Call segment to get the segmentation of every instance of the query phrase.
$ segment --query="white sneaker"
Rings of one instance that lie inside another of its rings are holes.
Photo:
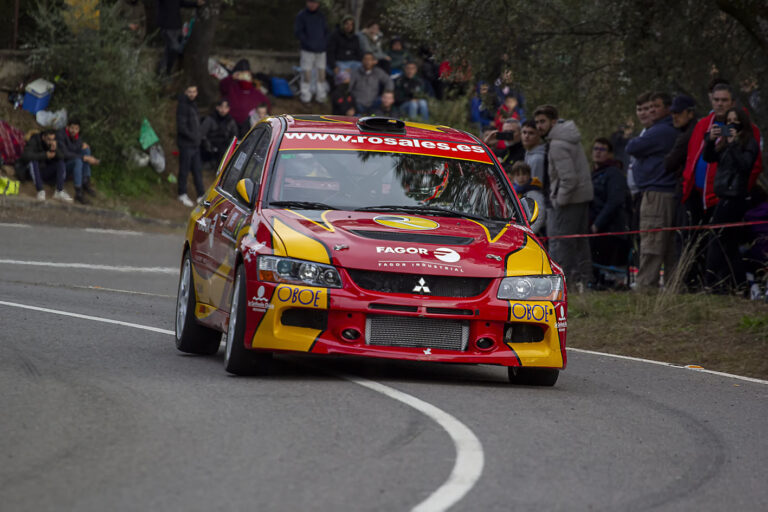
[[[53,196],[53,199],[58,200],[65,202],[69,202],[69,203],[73,202],[73,198],[64,190],[56,190]]]
[[[194,207],[195,205],[192,201],[188,196],[187,194],[183,194],[178,196],[178,199],[184,206],[189,207]]]
[[[36,199],[39,201],[45,201],[46,199],[46,194],[45,190],[41,190],[37,192],[37,194]]]

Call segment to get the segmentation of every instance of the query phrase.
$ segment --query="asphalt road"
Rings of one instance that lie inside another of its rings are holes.
[[[504,368],[382,361],[369,359],[279,356],[271,376],[241,379],[224,373],[222,352],[212,357],[193,357],[176,352],[171,334],[141,329],[142,325],[172,331],[181,235],[120,234],[70,229],[0,225],[0,511],[200,510],[410,510],[420,504],[430,511],[452,504],[446,482],[452,474],[453,490],[464,488],[451,510],[768,510],[765,464],[768,459],[768,385],[722,376],[571,351],[569,365],[553,390],[508,386]],[[412,405],[340,376],[360,376],[437,411],[429,417]],[[463,425],[480,444],[467,458],[467,443],[434,420],[439,412]],[[95,318],[120,321],[134,325],[103,323]],[[65,316],[47,309],[83,315]],[[29,260],[46,265],[19,264]]]

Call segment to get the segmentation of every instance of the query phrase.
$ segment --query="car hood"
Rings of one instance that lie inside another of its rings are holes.
[[[466,277],[494,277],[551,273],[548,257],[527,227],[514,224],[489,223],[485,225],[465,218],[432,216],[392,213],[327,210],[262,210],[272,233],[274,253],[296,258],[328,263],[344,268],[418,274],[451,275]]]

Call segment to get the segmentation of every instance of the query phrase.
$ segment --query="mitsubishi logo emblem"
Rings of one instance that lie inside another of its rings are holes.
[[[427,348],[423,350],[424,354],[425,355],[431,355],[431,348]]]
[[[414,287],[412,291],[414,292],[421,293],[431,293],[429,288],[426,284],[426,282],[423,277],[419,279],[418,284]]]

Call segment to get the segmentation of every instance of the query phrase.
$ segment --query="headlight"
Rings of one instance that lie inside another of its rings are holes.
[[[509,277],[502,279],[497,296],[499,299],[508,300],[538,300],[555,301],[563,299],[563,280],[561,275],[547,275],[545,276],[531,276]]]
[[[258,260],[258,279],[262,281],[334,288],[341,288],[341,278],[335,267],[318,263],[282,257],[259,255]]]

